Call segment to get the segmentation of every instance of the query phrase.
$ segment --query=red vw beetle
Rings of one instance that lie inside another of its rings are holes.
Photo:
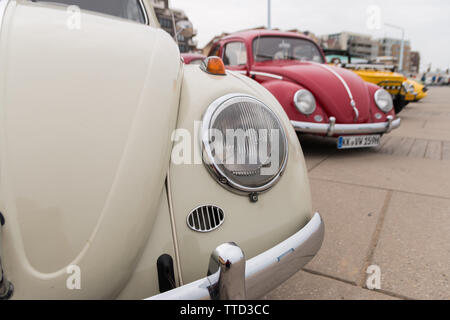
[[[324,54],[314,41],[307,37],[295,33],[266,30],[254,30],[234,34],[224,37],[213,45],[209,55],[222,57],[227,69],[247,75],[260,83],[276,97],[287,113],[296,131],[333,137],[338,137],[338,149],[372,147],[379,144],[381,135],[399,127],[400,119],[396,119],[391,95],[382,88],[366,82],[353,72],[326,64]]]

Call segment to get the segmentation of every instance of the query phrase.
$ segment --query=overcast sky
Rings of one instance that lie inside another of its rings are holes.
[[[370,34],[376,38],[387,36],[400,39],[402,32],[382,25],[385,23],[394,24],[404,27],[406,31],[406,39],[411,40],[412,50],[420,52],[422,69],[432,63],[433,68],[446,69],[450,67],[450,0],[444,0],[329,0],[272,0],[272,28],[308,30],[318,35],[347,31]],[[170,0],[172,7],[182,9],[186,12],[198,32],[199,47],[203,47],[211,38],[225,31],[230,32],[253,27],[267,25],[267,0]],[[377,25],[376,14],[367,12],[374,5],[378,7],[382,24],[380,29],[369,29],[367,25]]]

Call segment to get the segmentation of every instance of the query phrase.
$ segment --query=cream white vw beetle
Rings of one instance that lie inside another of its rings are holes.
[[[231,299],[258,298],[275,288],[304,266],[317,253],[323,240],[324,228],[319,214],[313,214],[309,187],[302,150],[286,115],[276,99],[256,82],[231,72],[221,75],[220,60],[206,61],[202,67],[184,65],[174,41],[159,28],[149,2],[136,0],[78,0],[52,1],[0,0],[0,7],[0,249],[0,299]],[[243,148],[231,149],[245,160],[260,146],[277,145],[275,158],[235,164],[217,161],[218,147],[210,132],[227,134],[231,130],[277,131],[276,139],[248,136]],[[275,170],[268,174],[262,172],[275,164]]]

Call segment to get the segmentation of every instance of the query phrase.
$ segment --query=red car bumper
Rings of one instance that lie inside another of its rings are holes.
[[[398,128],[402,122],[400,118],[395,119],[391,116],[388,116],[388,122],[372,123],[350,124],[336,124],[335,121],[336,121],[334,117],[330,117],[330,122],[326,124],[322,124],[309,122],[291,121],[291,123],[296,131],[306,133],[325,135],[329,136],[342,135],[374,134],[379,133],[388,133],[393,130]]]

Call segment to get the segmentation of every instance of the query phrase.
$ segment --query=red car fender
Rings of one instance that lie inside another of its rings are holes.
[[[300,121],[312,121],[318,123],[328,123],[328,117],[320,104],[316,98],[317,106],[316,111],[311,115],[305,115],[299,112],[296,107],[294,103],[294,96],[297,91],[301,89],[307,89],[302,86],[298,84],[289,81],[283,80],[272,80],[261,83],[267,90],[271,92],[280,103],[291,120]],[[322,121],[316,121],[320,119]]]

